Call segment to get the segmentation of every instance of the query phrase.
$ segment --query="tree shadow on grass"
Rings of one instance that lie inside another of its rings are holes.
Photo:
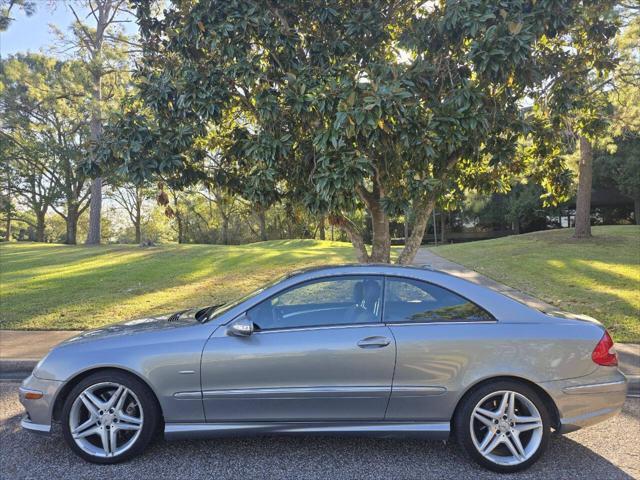
[[[194,245],[181,248],[168,248],[155,250],[115,249],[112,258],[92,269],[84,262],[96,260],[83,258],[67,262],[58,271],[53,267],[41,274],[15,273],[11,277],[3,279],[5,286],[2,317],[0,321],[1,328],[80,328],[127,319],[133,315],[118,315],[119,306],[125,306],[124,311],[134,310],[133,317],[159,312],[162,307],[175,308],[203,305],[213,301],[227,301],[285,273],[313,263],[327,263],[328,259],[342,259],[347,255],[333,251],[330,247],[304,249],[268,248],[256,246],[231,247]],[[92,315],[104,316],[106,311],[114,311],[108,317],[97,322]],[[57,315],[59,318],[49,319],[48,315]],[[23,280],[14,278],[22,274]]]

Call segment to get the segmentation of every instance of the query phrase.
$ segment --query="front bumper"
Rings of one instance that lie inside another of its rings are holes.
[[[626,399],[627,389],[627,379],[617,368],[607,367],[598,367],[592,374],[574,379],[541,383],[541,385],[550,395],[554,401],[558,410],[561,433],[568,433],[606,420],[620,412]]]
[[[51,432],[53,409],[55,400],[64,382],[60,381],[39,379],[32,374],[23,381],[19,391],[19,400],[26,409],[26,413],[21,422],[21,426],[28,430],[43,434],[47,434]],[[27,398],[27,393],[33,393],[42,394],[41,398],[35,399]]]

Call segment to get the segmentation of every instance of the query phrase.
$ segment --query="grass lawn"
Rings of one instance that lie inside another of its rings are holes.
[[[320,264],[352,262],[355,258],[353,247],[347,243],[305,240],[264,242],[239,246],[203,245],[169,245],[147,248],[119,245],[95,247],[24,243],[0,244],[0,329],[85,329],[152,313],[170,312],[183,307],[221,303],[242,295],[283,274],[302,267]]]
[[[528,293],[565,310],[592,316],[604,323],[618,342],[640,342],[640,226],[603,226],[593,228],[593,238],[588,240],[571,240],[572,230],[566,229],[534,233],[491,240],[437,247],[432,249],[434,253],[484,274],[495,280]]]

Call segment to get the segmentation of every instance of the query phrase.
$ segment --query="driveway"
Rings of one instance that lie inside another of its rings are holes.
[[[316,437],[268,437],[232,438],[204,441],[189,441],[170,443],[158,440],[143,456],[125,464],[110,466],[99,466],[86,463],[71,453],[60,438],[40,437],[21,430],[18,423],[23,410],[17,399],[17,382],[0,382],[0,476],[4,479],[24,479],[129,478],[157,480],[179,478],[199,479],[254,478],[334,479],[389,478],[399,479],[422,478],[473,480],[496,478],[493,474],[470,463],[453,443],[412,440]],[[531,470],[515,475],[501,475],[499,479],[582,479],[586,478],[615,479],[640,478],[640,446],[638,442],[640,427],[640,399],[629,398],[622,413],[611,421],[561,437],[554,435],[546,455]]]

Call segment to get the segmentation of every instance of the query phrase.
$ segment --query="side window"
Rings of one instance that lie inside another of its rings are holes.
[[[384,307],[384,322],[430,322],[465,321],[469,322],[484,321],[490,321],[494,318],[487,312],[475,304],[448,290],[425,282],[411,279],[387,278],[385,284]]]
[[[247,312],[249,318],[259,330],[302,327],[380,322],[382,283],[381,277],[365,276],[346,276],[312,281],[291,288],[255,306]]]

